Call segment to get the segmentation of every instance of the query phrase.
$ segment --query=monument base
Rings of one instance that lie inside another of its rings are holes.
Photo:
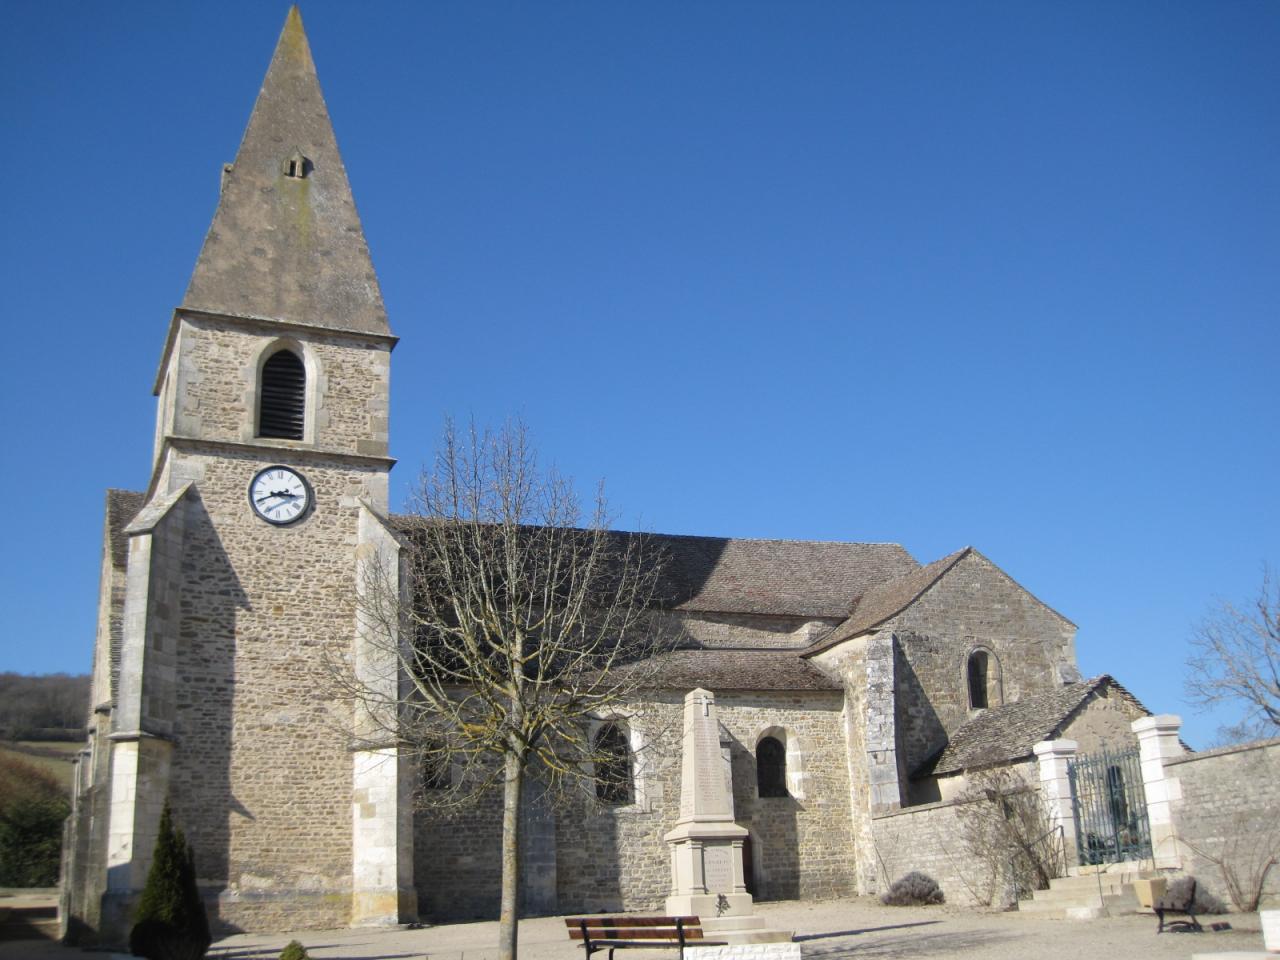
[[[665,911],[668,916],[697,916],[701,918],[705,930],[706,924],[717,918],[743,918],[752,916],[753,897],[746,893],[720,894],[719,893],[672,895],[666,899]]]
[[[725,946],[686,946],[685,953],[688,960],[801,960],[801,944],[793,942],[761,942],[748,945],[740,944],[733,944]]]
[[[720,918],[704,917],[702,924],[704,935],[709,940],[726,942],[731,947],[749,944],[756,945],[779,945],[792,943],[794,931],[767,928],[765,918],[754,916],[730,917],[725,916]],[[751,955],[756,960],[781,960],[782,954],[764,953],[753,951]]]

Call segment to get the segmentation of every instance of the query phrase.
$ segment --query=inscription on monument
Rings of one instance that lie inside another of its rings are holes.
[[[709,893],[732,893],[734,885],[733,880],[732,847],[727,844],[722,845],[708,846],[703,847],[703,871],[706,888]]]

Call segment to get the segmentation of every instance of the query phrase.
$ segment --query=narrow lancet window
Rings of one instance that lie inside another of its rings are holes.
[[[774,736],[764,736],[757,745],[756,759],[758,795],[762,797],[785,797],[789,795],[786,783],[786,753],[784,745]]]
[[[260,437],[300,440],[304,439],[306,387],[306,375],[304,365],[296,353],[288,349],[281,349],[268,358],[263,365],[260,384],[258,433]]]
[[[989,660],[987,652],[980,650],[975,650],[968,659],[968,671],[969,705],[971,709],[986,709],[988,705],[988,682]]]

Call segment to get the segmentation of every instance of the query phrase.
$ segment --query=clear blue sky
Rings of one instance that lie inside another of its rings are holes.
[[[1155,711],[1183,713],[1192,745],[1204,745],[1222,718],[1192,714],[1183,701],[1180,675],[1190,631],[1216,597],[1243,601],[1258,591],[1263,562],[1280,563],[1280,402],[1280,3],[343,3],[308,0],[303,15],[400,347],[393,357],[393,504],[431,450],[445,413],[491,421],[523,414],[546,456],[586,484],[604,477],[621,526],[713,535],[901,542],[923,563],[972,543],[1077,625],[1084,673],[1111,672]],[[82,672],[90,668],[104,488],[146,485],[154,403],[149,391],[168,320],[184,289],[215,205],[220,163],[232,159],[287,8],[284,3],[82,3],[10,0],[0,10],[0,259],[5,337],[3,495],[7,507],[2,670]]]

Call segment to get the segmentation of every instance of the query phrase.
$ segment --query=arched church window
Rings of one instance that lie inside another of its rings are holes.
[[[632,785],[631,755],[625,729],[620,725],[612,722],[604,724],[597,732],[594,740],[596,793],[598,799],[609,804],[630,804],[633,798]]]
[[[967,669],[969,696],[969,708],[974,709],[984,709],[988,707],[988,692],[989,654],[983,650],[975,650],[969,656]]]
[[[263,365],[260,384],[258,437],[302,440],[304,436],[306,388],[306,372],[302,361],[294,351],[284,348],[271,355]]]
[[[764,736],[757,745],[756,759],[758,795],[762,797],[789,797],[786,781],[786,751],[783,743],[773,736]]]

